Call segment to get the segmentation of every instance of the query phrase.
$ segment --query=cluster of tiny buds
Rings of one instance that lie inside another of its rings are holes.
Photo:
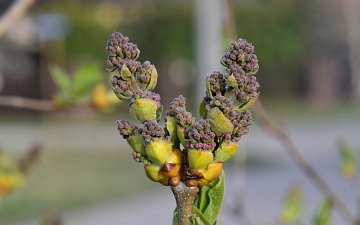
[[[230,43],[230,50],[223,55],[221,59],[221,62],[223,66],[229,67],[229,66],[237,64],[241,66],[243,70],[247,73],[255,73],[259,70],[258,60],[255,54],[253,54],[254,50],[254,48],[252,44],[248,42],[244,39],[239,38],[238,41]]]
[[[235,95],[238,101],[241,102],[245,103],[249,101],[250,98],[255,98],[259,95],[258,94],[256,91],[260,86],[258,82],[256,81],[256,77],[254,76],[249,77],[245,76],[241,78],[241,80],[242,84],[236,89],[235,90]]]
[[[145,61],[141,67],[135,72],[135,75],[140,84],[148,84],[150,82],[151,78],[151,74],[152,70],[151,63],[149,61]]]
[[[246,134],[249,133],[251,122],[252,124],[252,116],[250,111],[249,110],[245,110],[236,116],[232,121],[232,122],[234,126],[234,130],[232,135],[232,139],[234,142],[238,142],[240,140],[241,136]]]
[[[219,71],[215,71],[209,75],[209,80],[208,80],[210,84],[210,88],[211,92],[218,94],[222,94],[224,91],[226,87],[225,79],[224,78],[223,73],[222,75]]]
[[[186,135],[189,139],[187,143],[187,148],[190,149],[199,149],[208,150],[212,151],[216,146],[216,144],[214,140],[215,136],[215,135],[211,130],[211,126],[208,119],[204,119],[206,120],[201,120],[197,122],[192,126],[187,127],[185,130]]]
[[[124,37],[121,33],[117,32],[113,32],[108,38],[106,50],[111,52],[109,56],[107,61],[109,66],[119,66],[121,59],[124,59],[135,60],[139,57],[140,52],[136,45],[132,43],[130,43],[128,37]]]
[[[116,122],[117,124],[117,128],[121,136],[123,136],[123,138],[127,138],[128,136],[132,135],[135,129],[137,129],[139,128],[129,122],[128,120],[117,120]]]
[[[221,110],[226,117],[230,119],[234,118],[236,116],[236,112],[233,109],[233,104],[232,100],[221,95],[216,95],[213,99],[212,98],[206,106],[206,109],[209,110],[212,108],[217,107]]]
[[[142,155],[141,154],[134,151],[133,150],[132,155],[133,159],[137,162],[139,163],[141,162],[145,164],[146,165],[151,164],[151,162]]]
[[[241,80],[240,80],[241,78],[246,76],[245,72],[244,71],[239,65],[235,64],[235,65],[228,66],[230,67],[226,69],[226,74],[225,72],[224,76],[227,80],[229,77],[229,76],[233,75],[235,78],[238,84],[241,84]]]
[[[138,90],[134,90],[132,95],[131,98],[129,105],[131,106],[136,100],[141,99],[147,99],[152,100],[156,102],[158,107],[162,106],[161,105],[160,101],[161,99],[160,95],[156,93],[149,91],[143,91],[139,89]]]
[[[185,107],[186,99],[181,95],[171,101],[169,108],[166,113],[167,113],[167,116],[176,116],[175,110],[179,107],[185,109]]]
[[[194,124],[195,123],[195,119],[192,115],[192,113],[188,112],[183,108],[182,107],[178,107],[174,110],[174,114],[177,119],[178,123],[184,127],[187,127]]]
[[[131,96],[132,94],[131,82],[123,80],[120,76],[118,76],[114,75],[111,81],[112,83],[112,85],[117,92],[124,95],[125,96]]]
[[[122,66],[125,65],[127,66],[131,73],[132,73],[136,72],[140,67],[141,69],[141,63],[138,61],[134,61],[130,59],[126,58],[125,59],[121,59],[117,64],[114,65],[117,67],[119,73],[121,73]]]
[[[145,142],[145,143],[149,143],[151,141],[155,139],[160,139],[164,137],[165,136],[165,132],[163,128],[155,121],[154,120],[150,120],[144,123],[144,125],[143,132],[142,132]]]

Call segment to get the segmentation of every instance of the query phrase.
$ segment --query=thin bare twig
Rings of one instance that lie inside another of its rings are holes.
[[[278,138],[285,148],[286,151],[290,156],[294,162],[307,176],[320,191],[324,194],[331,204],[335,206],[343,219],[352,224],[360,225],[360,221],[356,219],[347,206],[342,200],[315,170],[307,161],[290,137],[286,132],[283,127],[276,125],[272,123],[262,105],[260,99],[258,99],[252,107],[252,111],[260,125]],[[224,26],[227,36],[235,40],[237,39],[237,35],[234,16],[233,12],[234,4],[233,0],[226,0],[229,15],[225,19]],[[232,21],[225,21],[230,20]]]
[[[36,1],[37,0],[17,0],[17,1],[13,3],[10,7],[4,14],[1,18],[0,21],[0,38],[2,38],[5,33],[25,14]]]
[[[40,111],[51,111],[55,110],[55,108],[53,102],[49,100],[44,100],[32,99],[15,96],[0,96],[0,106],[6,106],[16,108],[28,109]]]
[[[267,114],[263,108],[261,103],[258,99],[252,107],[252,111],[260,125],[269,131],[278,138],[284,147],[286,151],[292,159],[297,166],[302,170],[313,183],[325,196],[334,207],[338,209],[338,211],[343,218],[345,220],[351,224],[359,224],[359,221],[353,216],[351,212],[347,206],[342,200],[325,181],[308,162],[286,132],[283,127],[278,126],[271,122]]]

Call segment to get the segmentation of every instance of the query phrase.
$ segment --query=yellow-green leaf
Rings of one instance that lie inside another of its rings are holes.
[[[355,175],[356,174],[357,166],[357,162],[356,155],[355,151],[344,143],[340,143],[339,145],[339,149],[341,157],[341,166],[340,166],[342,174],[346,177],[351,177]]]
[[[328,225],[330,221],[331,217],[331,206],[328,200],[324,200],[321,204],[314,218],[314,225]]]
[[[70,88],[71,82],[69,74],[57,65],[53,65],[49,67],[50,74],[56,85],[63,91]]]
[[[298,220],[302,212],[303,206],[303,194],[302,190],[299,186],[295,186],[290,189],[287,194],[284,201],[282,209],[280,213],[280,219],[282,223],[293,223],[294,221]]]
[[[85,95],[90,94],[91,89],[99,82],[102,80],[102,73],[101,73],[99,65],[96,63],[92,63],[85,65],[78,69],[74,74],[74,78],[72,91],[75,96],[78,97],[82,97]]]

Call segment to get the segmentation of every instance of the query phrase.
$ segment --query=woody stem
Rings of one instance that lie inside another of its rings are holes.
[[[180,184],[176,186],[171,187],[171,191],[172,190],[176,200],[178,215],[178,225],[190,225],[189,215],[190,217],[194,203],[194,202],[198,192],[199,192],[199,188],[197,187],[188,187],[182,182],[180,182]]]

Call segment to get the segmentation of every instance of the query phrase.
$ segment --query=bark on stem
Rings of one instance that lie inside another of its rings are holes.
[[[179,185],[175,187],[171,187],[172,190],[175,197],[177,206],[178,214],[178,225],[190,225],[189,215],[190,217],[194,203],[194,202],[198,192],[199,192],[199,188],[197,187],[188,187],[182,182],[181,181]]]

